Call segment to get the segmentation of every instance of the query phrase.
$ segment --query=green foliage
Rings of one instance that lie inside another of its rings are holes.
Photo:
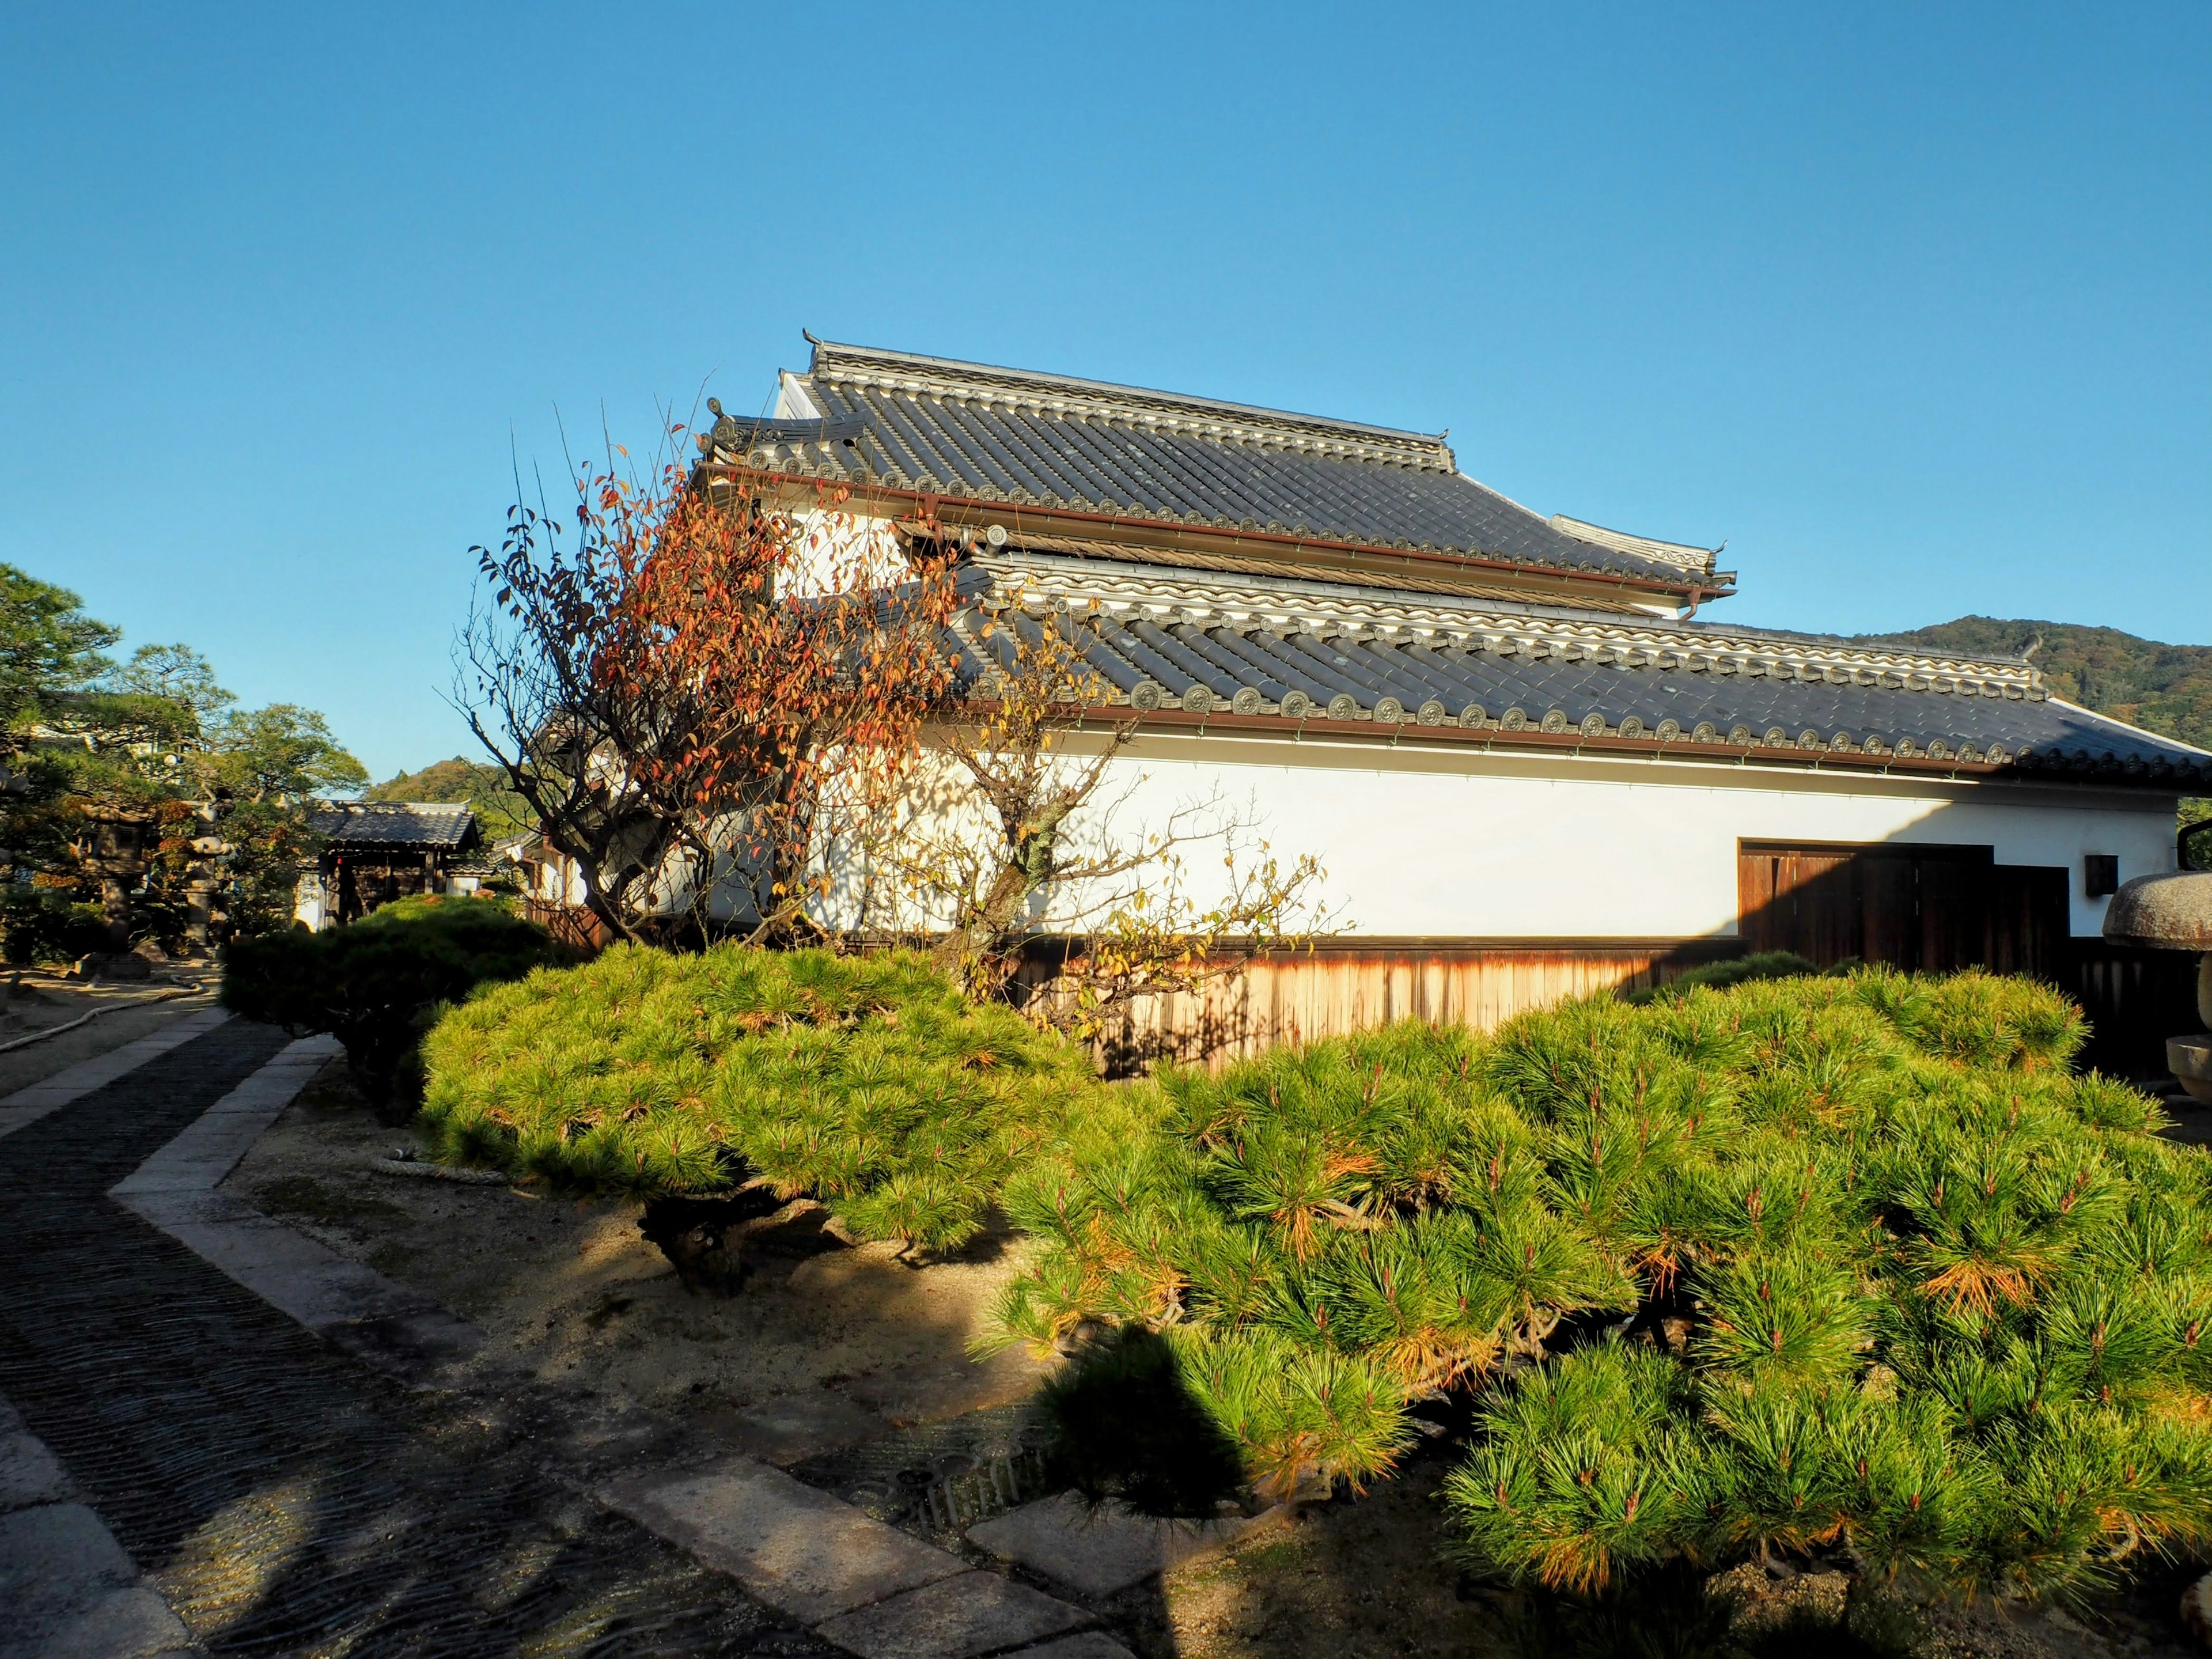
[[[100,906],[75,900],[63,893],[35,888],[13,888],[0,893],[0,949],[8,963],[21,965],[58,965],[75,961],[88,954],[109,951],[113,942]]]
[[[101,653],[119,638],[119,630],[84,615],[77,594],[33,577],[15,567],[0,564],[0,718],[11,732],[56,712],[111,665]]]
[[[1009,1187],[1008,1209],[1042,1249],[997,1308],[998,1340],[1053,1343],[1100,1325],[1155,1331],[1172,1349],[1181,1387],[1223,1426],[1252,1477],[1280,1491],[1317,1475],[1364,1480],[1399,1455],[1408,1402],[1449,1388],[1476,1389],[1478,1436],[1448,1495],[1463,1550],[1486,1572],[1582,1594],[1674,1563],[1848,1546],[1878,1571],[1922,1571],[1965,1588],[2039,1595],[2092,1588],[2156,1550],[2212,1538],[2212,1183],[2203,1153],[2158,1139],[2155,1105],[2113,1081],[2069,1069],[2085,1033],[2078,1012],[2047,987],[1975,972],[1925,979],[1864,969],[1844,975],[1754,979],[1634,1006],[1604,997],[1519,1018],[1487,1040],[1412,1025],[1273,1053],[1212,1076],[1181,1071],[1121,1094]]]
[[[7,919],[14,960],[48,959],[83,942],[89,950],[150,937],[174,947],[185,943],[191,885],[214,891],[221,914],[217,935],[252,935],[288,927],[300,863],[314,850],[307,829],[307,798],[321,791],[356,787],[367,775],[334,738],[321,714],[288,704],[239,712],[206,659],[185,644],[143,646],[120,667],[102,654],[118,630],[82,615],[76,595],[0,564],[0,841],[11,861],[56,898],[14,904]],[[106,935],[95,945],[57,933],[69,919],[57,902],[99,900]]]
[[[1881,640],[1963,653],[2023,654],[2034,647],[2033,661],[2055,694],[2101,713],[2201,747],[2212,747],[2212,647],[2164,644],[2111,629],[2039,621],[1969,617]]]
[[[1757,953],[1701,965],[1662,984],[1640,988],[1624,994],[1621,1000],[1638,1006],[1660,1000],[1679,1000],[1691,990],[1701,986],[1717,989],[1753,980],[1814,975],[1821,971],[1816,964],[1793,951],[1779,951]]]
[[[485,990],[443,1017],[428,1038],[425,1117],[446,1157],[488,1164],[574,1189],[634,1194],[715,1194],[755,1178],[783,1196],[815,1195],[858,1235],[933,1250],[952,1249],[975,1236],[1006,1182],[1096,1089],[1084,1054],[1005,1006],[973,1005],[925,957],[908,951],[848,958],[814,951],[771,952],[729,944],[695,955],[623,945],[584,965]]]
[[[278,798],[300,799],[328,792],[356,789],[369,781],[366,770],[333,737],[322,714],[294,705],[277,702],[263,708],[225,714],[213,727],[208,764],[216,787],[243,800],[263,801]]]
[[[327,1031],[338,1036],[372,1098],[410,1103],[416,1079],[416,1045],[429,1018],[441,1006],[460,1000],[482,983],[517,980],[535,969],[571,959],[571,953],[494,900],[427,897],[398,901],[351,925],[315,934],[300,929],[234,941],[225,952],[222,1001],[236,1012],[301,1032]]]

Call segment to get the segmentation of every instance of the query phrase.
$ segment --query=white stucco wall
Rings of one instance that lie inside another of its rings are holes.
[[[1145,739],[1115,763],[1122,779],[1136,781],[1125,822],[1157,821],[1176,805],[1214,791],[1246,807],[1281,858],[1316,852],[1328,869],[1327,898],[1362,934],[1510,938],[1694,937],[1736,933],[1739,840],[1989,845],[1997,863],[2068,868],[2074,934],[2098,933],[2106,901],[2083,896],[2082,858],[2091,853],[2118,854],[2122,878],[2173,868],[2173,797],[2109,790],[1879,778],[1787,769],[1556,760],[1480,753],[1212,737]]]

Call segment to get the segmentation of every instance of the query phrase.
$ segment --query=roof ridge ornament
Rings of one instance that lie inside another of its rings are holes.
[[[1114,420],[1196,435],[1398,465],[1449,474],[1457,470],[1450,447],[1439,436],[1149,389],[852,346],[817,342],[807,377],[922,397],[988,404],[994,399],[1057,415]]]

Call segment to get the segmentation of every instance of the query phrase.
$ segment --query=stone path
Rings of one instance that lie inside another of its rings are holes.
[[[419,1387],[481,1334],[451,1314],[214,1189],[331,1052],[242,1024],[89,1085],[75,1109],[10,1145],[0,1206],[21,1195],[40,1215],[23,1239],[0,1239],[0,1271],[87,1279],[0,1314],[0,1375],[116,1525],[89,1595],[133,1595],[141,1611],[169,1607],[131,1577],[133,1554],[184,1618],[158,1637],[196,1636],[210,1652],[825,1653],[828,1643],[867,1659],[1127,1659],[1083,1610],[927,1545],[750,1457],[598,1480],[570,1419],[526,1389],[493,1402]],[[25,1654],[61,1652],[47,1626],[27,1625]],[[54,1497],[45,1506],[101,1530],[93,1510]],[[0,1659],[12,1659],[7,1603],[0,1601]],[[210,1457],[210,1433],[248,1455]],[[109,1367],[148,1362],[153,1369],[112,1381]],[[7,1583],[7,1533],[0,1530],[0,1586]]]
[[[210,1009],[184,1016],[149,1035],[71,1066],[0,1101],[0,1138],[5,1136],[227,1022],[231,1017],[225,1010]]]
[[[65,1102],[53,1101],[0,1141],[0,1386],[29,1433],[8,1443],[28,1458],[30,1437],[50,1450],[68,1483],[13,1510],[0,1538],[0,1656],[127,1653],[66,1620],[68,1606],[91,1606],[59,1571],[64,1560],[92,1564],[91,1585],[128,1592],[131,1563],[210,1655],[821,1655],[832,1650],[708,1568],[562,1484],[545,1467],[565,1428],[557,1413],[525,1395],[495,1402],[402,1386],[334,1349],[179,1243],[103,1195],[286,1046],[281,1034],[236,1020],[200,1033]]]
[[[236,1282],[331,1344],[407,1382],[434,1382],[445,1360],[476,1352],[483,1343],[483,1333],[421,1295],[342,1255],[216,1188],[325,1062],[343,1051],[334,1039],[319,1036],[289,1044],[109,1190],[109,1197],[172,1237]]]
[[[24,1429],[19,1413],[0,1401],[0,1656],[82,1654],[91,1659],[149,1659],[204,1653],[159,1593],[143,1582],[137,1566],[75,1488],[48,1448]]]

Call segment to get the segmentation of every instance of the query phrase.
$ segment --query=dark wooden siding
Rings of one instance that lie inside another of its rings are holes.
[[[2117,1077],[2156,1079],[2168,1075],[2163,1045],[2166,1037],[2199,1029],[2195,1000],[2198,957],[2192,952],[2153,949],[2087,938],[2064,940],[2057,982],[2082,1008],[2093,1029],[2081,1062]]]
[[[1744,842],[1739,850],[1740,932],[1749,951],[1790,950],[1825,967],[1850,960],[1886,963],[1910,971],[1948,971],[1978,965],[2057,980],[2060,974],[2068,923],[2067,869],[1996,866],[1988,847],[1930,845],[1787,845]]]
[[[1973,966],[2043,979],[2064,991],[2081,1006],[2093,1028],[2081,1062],[2117,1076],[2150,1079],[2165,1074],[2164,1039],[2194,1028],[2194,956],[2069,937],[2069,869],[1996,865],[1988,847],[1786,845],[1745,842],[1739,846],[1740,932],[1749,951],[1790,950],[1826,966],[1851,959],[1885,963],[1909,970],[1946,971]]]

